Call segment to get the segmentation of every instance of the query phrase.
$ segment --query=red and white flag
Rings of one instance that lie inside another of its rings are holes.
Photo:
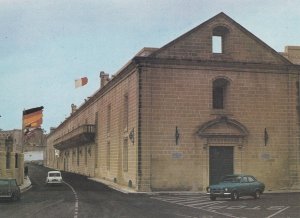
[[[84,77],[80,79],[76,79],[75,82],[75,88],[76,88],[86,85],[88,82],[88,78],[86,77]]]

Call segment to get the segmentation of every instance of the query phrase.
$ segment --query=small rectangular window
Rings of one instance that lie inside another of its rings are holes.
[[[79,160],[79,156],[80,150],[79,152],[79,147],[77,147],[77,166],[79,166],[80,158]]]
[[[85,165],[87,165],[87,159],[88,153],[88,149],[89,148],[85,147]]]
[[[124,143],[123,146],[123,171],[126,172],[128,171],[128,139],[125,139],[123,143]]]
[[[212,52],[215,53],[223,53],[222,44],[222,36],[213,36],[212,39]]]
[[[107,108],[107,133],[110,133],[111,123],[111,105],[109,104]]]
[[[123,124],[124,130],[127,130],[128,126],[128,120],[129,106],[128,95],[125,95],[124,98],[124,115]]]

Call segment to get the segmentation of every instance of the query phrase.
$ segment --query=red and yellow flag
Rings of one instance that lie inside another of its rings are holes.
[[[38,128],[40,127],[42,123],[43,111],[43,106],[40,107],[34,108],[33,108],[26,110],[23,111],[23,120],[24,128]]]

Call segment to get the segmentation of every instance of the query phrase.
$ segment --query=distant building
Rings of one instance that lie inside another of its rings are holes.
[[[7,131],[0,131],[0,178],[16,178],[17,182],[19,185],[23,183],[24,169],[24,156],[22,152],[22,145],[21,141],[22,139],[21,130],[11,130]]]
[[[35,129],[28,137],[25,137],[24,142],[24,160],[25,162],[38,161],[43,161],[44,159],[45,154],[46,150],[46,134],[45,134],[43,129],[37,128],[39,129]]]
[[[300,71],[299,47],[288,47],[284,53],[277,52],[224,13],[220,13],[159,49],[146,48],[141,51],[111,78],[102,71],[101,75],[100,89],[77,108],[73,104],[71,115],[56,128],[51,131],[47,138],[46,166],[110,181],[122,186],[127,186],[137,191],[175,190],[180,191],[204,191],[207,185],[218,182],[224,174],[241,173],[252,174],[265,183],[267,190],[300,189],[300,99],[299,95]]]

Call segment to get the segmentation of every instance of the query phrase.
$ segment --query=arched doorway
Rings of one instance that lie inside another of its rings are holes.
[[[249,135],[246,127],[239,122],[235,120],[227,118],[225,115],[216,119],[208,121],[201,126],[198,131],[199,136],[204,139],[204,143],[203,148],[205,149],[206,153],[207,162],[206,167],[207,175],[204,182],[206,184],[214,184],[219,182],[222,177],[229,174],[238,173],[242,172],[242,165],[241,150],[245,143],[245,138]]]

